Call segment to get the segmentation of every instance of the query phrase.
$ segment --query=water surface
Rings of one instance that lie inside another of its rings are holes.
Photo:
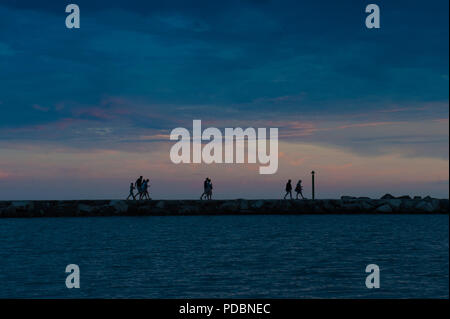
[[[207,216],[63,218],[0,219],[0,298],[195,298],[406,298],[449,298],[448,215],[340,215],[259,216]],[[365,285],[365,266],[374,263],[381,268],[381,289],[367,289]],[[69,264],[78,264],[81,272],[81,289],[67,289],[65,267]]]

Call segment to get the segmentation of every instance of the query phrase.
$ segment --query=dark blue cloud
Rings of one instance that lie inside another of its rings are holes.
[[[375,1],[381,8],[381,30],[367,30],[364,26],[366,2],[311,1],[307,3],[295,1],[75,1],[81,8],[81,30],[67,30],[64,25],[65,15],[63,3],[54,1],[5,1],[0,4],[0,99],[1,105],[0,128],[50,123],[72,116],[77,107],[95,106],[105,108],[101,103],[106,97],[116,96],[142,100],[151,105],[165,105],[157,109],[160,114],[171,117],[178,108],[185,106],[209,106],[238,111],[237,118],[277,111],[282,119],[285,115],[322,112],[328,115],[359,112],[394,104],[403,105],[448,101],[448,1]],[[43,112],[32,105],[39,105],[51,111]],[[142,125],[140,118],[135,118],[135,125]],[[157,121],[145,124],[160,127]],[[448,114],[448,110],[442,108],[440,115]],[[211,117],[218,113],[204,114]],[[188,118],[190,113],[182,114]]]

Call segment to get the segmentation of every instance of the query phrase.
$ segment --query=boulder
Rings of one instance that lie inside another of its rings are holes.
[[[10,207],[14,207],[17,213],[19,211],[22,212],[29,212],[33,211],[34,207],[34,203],[31,201],[15,201],[11,203]]]
[[[431,203],[431,204],[433,207],[433,211],[438,211],[440,208],[440,201],[437,199],[435,199],[433,198],[430,203]]]
[[[234,201],[227,201],[229,202],[225,202],[219,206],[219,209],[223,212],[231,212],[229,211],[236,212],[238,209],[238,203],[237,203]]]
[[[85,204],[79,204],[77,208],[77,209],[79,212],[88,213],[92,212],[94,209],[93,207]]]
[[[345,213],[356,213],[361,212],[361,207],[360,203],[345,203],[342,208],[342,211]]]
[[[362,211],[367,212],[367,211],[371,211],[374,207],[370,202],[371,201],[362,201],[360,204]]]
[[[245,211],[249,209],[248,205],[248,201],[246,200],[239,200],[240,205],[240,209],[241,211]]]
[[[332,203],[331,201],[327,200],[325,200],[322,205],[323,209],[327,212],[333,212],[335,211],[335,207]]]
[[[11,203],[11,207],[12,206],[18,209],[24,209],[31,205],[33,205],[32,201],[31,203],[26,201],[15,201]]]
[[[384,213],[391,213],[392,211],[392,207],[389,205],[387,204],[386,204],[379,206],[376,210],[377,212]]]
[[[402,203],[401,208],[402,212],[406,213],[410,213],[414,210],[415,206],[417,203],[417,201],[410,199],[408,200],[402,200]]]
[[[128,211],[128,205],[122,200],[113,200],[108,204],[114,209],[115,213],[120,213],[118,214],[124,213]]]
[[[414,196],[414,198],[412,199],[416,200],[420,200],[423,198],[420,196]]]
[[[408,195],[403,195],[399,197],[396,198],[401,199],[410,199],[412,198]]]
[[[263,207],[264,203],[262,200],[259,200],[255,202],[252,204],[252,207],[258,209],[262,207]]]
[[[156,208],[163,209],[165,208],[165,202],[163,201],[158,201],[158,202],[155,206]]]
[[[425,201],[420,201],[415,207],[416,210],[420,212],[425,212],[430,213],[434,211],[433,205],[429,202]]]
[[[390,199],[389,201],[388,199],[388,203],[394,210],[398,210],[400,207],[402,203],[402,200],[398,199]]]
[[[198,212],[198,208],[199,207],[190,205],[186,205],[179,208],[178,213],[182,215],[187,214],[197,214]]]
[[[385,195],[380,198],[383,199],[395,199],[395,197],[393,195],[389,194],[385,194]]]
[[[442,199],[438,202],[440,202],[440,211],[445,212],[447,212],[448,214],[449,208],[449,200],[447,199]]]

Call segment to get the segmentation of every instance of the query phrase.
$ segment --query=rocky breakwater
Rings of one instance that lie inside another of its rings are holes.
[[[230,215],[259,214],[419,214],[448,214],[449,199],[437,199],[429,197],[422,198],[418,197],[412,198],[408,196],[395,197],[390,195],[386,195],[379,199],[373,199],[362,197],[343,196],[339,199],[301,200],[247,200],[243,199],[202,201],[198,200],[162,200],[140,201],[110,200],[78,200],[56,201],[0,201],[0,217],[6,218],[33,217],[65,217],[88,216],[156,216],[197,215],[217,215],[226,214]]]

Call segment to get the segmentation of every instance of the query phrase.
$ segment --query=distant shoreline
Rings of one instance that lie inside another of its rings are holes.
[[[251,215],[268,214],[275,215],[324,214],[448,214],[449,208],[449,199],[421,198],[412,199],[404,197],[399,198],[373,199],[344,196],[340,199],[294,200],[266,200],[262,199],[248,200],[243,199],[229,200],[161,200],[137,201],[115,200],[59,200],[15,201],[0,201],[0,218],[64,217],[123,216],[175,216],[198,215]]]

